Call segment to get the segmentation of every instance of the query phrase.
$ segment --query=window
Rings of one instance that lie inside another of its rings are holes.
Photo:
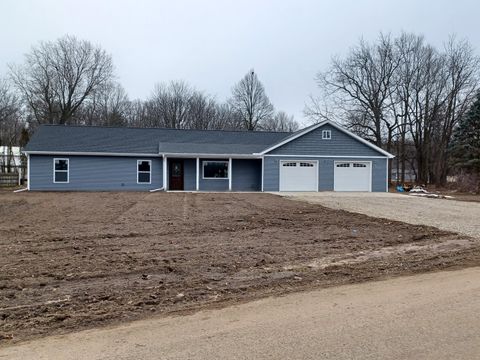
[[[344,167],[346,168],[350,167],[350,163],[338,163],[337,162],[336,167]]]
[[[54,161],[54,183],[68,183],[69,181],[69,159],[65,158],[55,158]]]
[[[322,139],[329,140],[331,139],[331,130],[322,130]]]
[[[354,167],[359,168],[366,168],[367,166],[366,164],[362,163],[353,163],[353,167],[356,168]]]
[[[140,184],[140,183],[149,184],[151,183],[151,160],[137,160],[137,183]]]
[[[305,162],[300,162],[300,167],[314,167],[314,164],[313,163]]]
[[[297,163],[295,162],[285,162],[287,163],[283,163],[282,166],[287,167],[296,167],[297,165]]]
[[[203,164],[203,178],[206,179],[224,179],[228,178],[228,161],[204,161]]]

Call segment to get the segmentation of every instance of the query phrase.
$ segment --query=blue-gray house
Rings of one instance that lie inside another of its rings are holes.
[[[388,188],[388,160],[392,155],[331,121],[325,121],[293,133],[202,130],[157,129],[43,125],[37,130],[24,151],[28,158],[28,190],[95,191],[116,191],[120,190],[139,191],[155,190],[200,191],[366,191],[385,192]]]

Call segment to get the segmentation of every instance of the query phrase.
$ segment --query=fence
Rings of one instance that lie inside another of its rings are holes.
[[[17,173],[0,173],[0,187],[9,187],[18,186],[21,182],[21,176]]]

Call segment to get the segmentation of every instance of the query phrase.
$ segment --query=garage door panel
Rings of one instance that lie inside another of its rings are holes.
[[[340,162],[339,161],[334,163],[334,191],[371,191],[371,162],[351,161]]]
[[[280,161],[280,184],[279,191],[318,191],[318,162],[314,161],[307,161],[293,160],[291,161]]]

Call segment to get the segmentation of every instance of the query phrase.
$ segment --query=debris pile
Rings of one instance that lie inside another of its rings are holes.
[[[408,193],[409,195],[414,196],[421,197],[434,198],[449,199],[453,199],[453,197],[451,196],[438,194],[427,191],[424,187],[420,186],[414,186]]]

